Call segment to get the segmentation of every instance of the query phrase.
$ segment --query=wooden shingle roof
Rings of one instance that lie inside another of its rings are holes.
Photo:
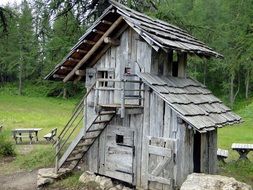
[[[79,70],[83,71],[86,67],[90,67],[95,64],[110,47],[111,46],[104,41],[104,37],[119,38],[122,33],[127,27],[131,27],[148,43],[156,50],[161,49],[168,51],[172,49],[178,51],[185,52],[203,57],[224,57],[207,46],[202,42],[198,40],[183,30],[175,26],[160,20],[151,18],[146,15],[133,10],[117,2],[111,1],[111,6],[105,10],[105,11],[80,39],[67,55],[45,78],[51,80],[62,80],[66,82],[70,80],[75,81],[82,79],[83,75],[80,74]]]
[[[158,76],[148,73],[139,73],[138,75],[144,82],[146,84],[156,92],[156,94],[169,104],[170,107],[180,115],[180,117],[192,126],[197,130],[201,132],[205,132],[211,130],[213,130],[217,127],[223,127],[224,125],[233,124],[241,122],[241,118],[237,115],[232,112],[231,109],[224,105],[221,100],[214,96],[204,85],[193,79],[189,78],[167,77],[162,76]]]

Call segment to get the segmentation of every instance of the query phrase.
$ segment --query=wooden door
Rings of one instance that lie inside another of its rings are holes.
[[[127,182],[131,184],[133,184],[134,178],[134,153],[135,149],[134,140],[134,134],[135,136],[134,130],[127,127],[117,126],[112,126],[107,132],[106,142],[105,147],[105,155],[104,170],[104,174],[107,176]]]
[[[146,176],[148,185],[148,189],[171,190],[173,189],[174,177],[174,164],[175,166],[174,159],[175,154],[174,152],[175,140],[173,139],[154,137],[148,137],[147,147],[148,159],[147,158],[148,164],[148,168]]]

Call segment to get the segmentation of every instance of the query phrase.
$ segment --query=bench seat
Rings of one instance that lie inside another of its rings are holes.
[[[224,163],[225,163],[225,159],[228,158],[228,153],[229,155],[228,150],[223,149],[219,149],[219,147],[217,151],[217,156],[218,160],[223,162]]]
[[[218,149],[217,152],[217,156],[223,157],[226,158],[228,157],[228,150],[220,149]]]
[[[44,134],[44,138],[47,140],[45,141],[55,141],[54,138],[55,137],[57,132],[57,128],[55,128],[51,130],[51,132],[45,135]]]

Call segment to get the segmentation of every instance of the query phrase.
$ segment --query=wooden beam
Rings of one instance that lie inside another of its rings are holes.
[[[104,24],[110,25],[114,24],[112,22],[105,20],[100,21]]]
[[[107,44],[92,60],[89,64],[90,68],[91,67],[96,64],[96,63],[106,52],[111,46],[110,44]],[[127,29],[129,25],[125,24],[113,37],[115,39],[116,39]],[[82,77],[77,77],[75,80],[76,83],[79,79],[80,81]]]
[[[76,52],[79,53],[83,53],[84,54],[88,52],[87,50],[77,49]]]
[[[109,37],[106,37],[104,40],[104,42],[111,45],[112,46],[119,46],[120,45],[120,41],[117,39],[113,39]]]
[[[74,68],[71,67],[61,66],[60,69],[63,70],[70,71]]]
[[[113,32],[114,29],[123,21],[123,17],[121,15],[111,26],[105,33],[96,43],[86,55],[81,59],[73,70],[64,78],[63,82],[67,82],[75,73],[75,71],[79,69],[93,54],[100,46],[104,41],[105,36],[106,37]]]
[[[104,32],[96,29],[93,29],[92,32],[102,35],[106,32]]]
[[[90,45],[95,45],[96,43],[96,42],[88,40],[84,40],[82,43]]]
[[[79,76],[85,76],[85,70],[79,70],[75,71],[75,74]]]
[[[80,60],[79,59],[69,58],[68,57],[68,61],[73,62],[77,62],[77,64]]]
[[[53,77],[53,78],[57,78],[64,79],[65,77],[65,75],[54,74]]]
[[[96,56],[94,59],[93,58],[89,65],[90,66],[92,67],[105,53],[111,46],[110,44],[107,44]],[[128,28],[128,25],[126,24],[120,29],[121,30],[117,32],[113,38],[116,39]]]
[[[186,73],[187,59],[187,53],[183,53],[179,52],[181,53],[177,53],[178,57],[178,77],[186,78],[184,77],[186,77]]]

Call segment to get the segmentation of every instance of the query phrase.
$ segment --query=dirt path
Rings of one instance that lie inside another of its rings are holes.
[[[30,172],[21,172],[3,176],[0,173],[0,182],[1,186],[0,189],[3,190],[36,190],[36,188],[37,170]]]

